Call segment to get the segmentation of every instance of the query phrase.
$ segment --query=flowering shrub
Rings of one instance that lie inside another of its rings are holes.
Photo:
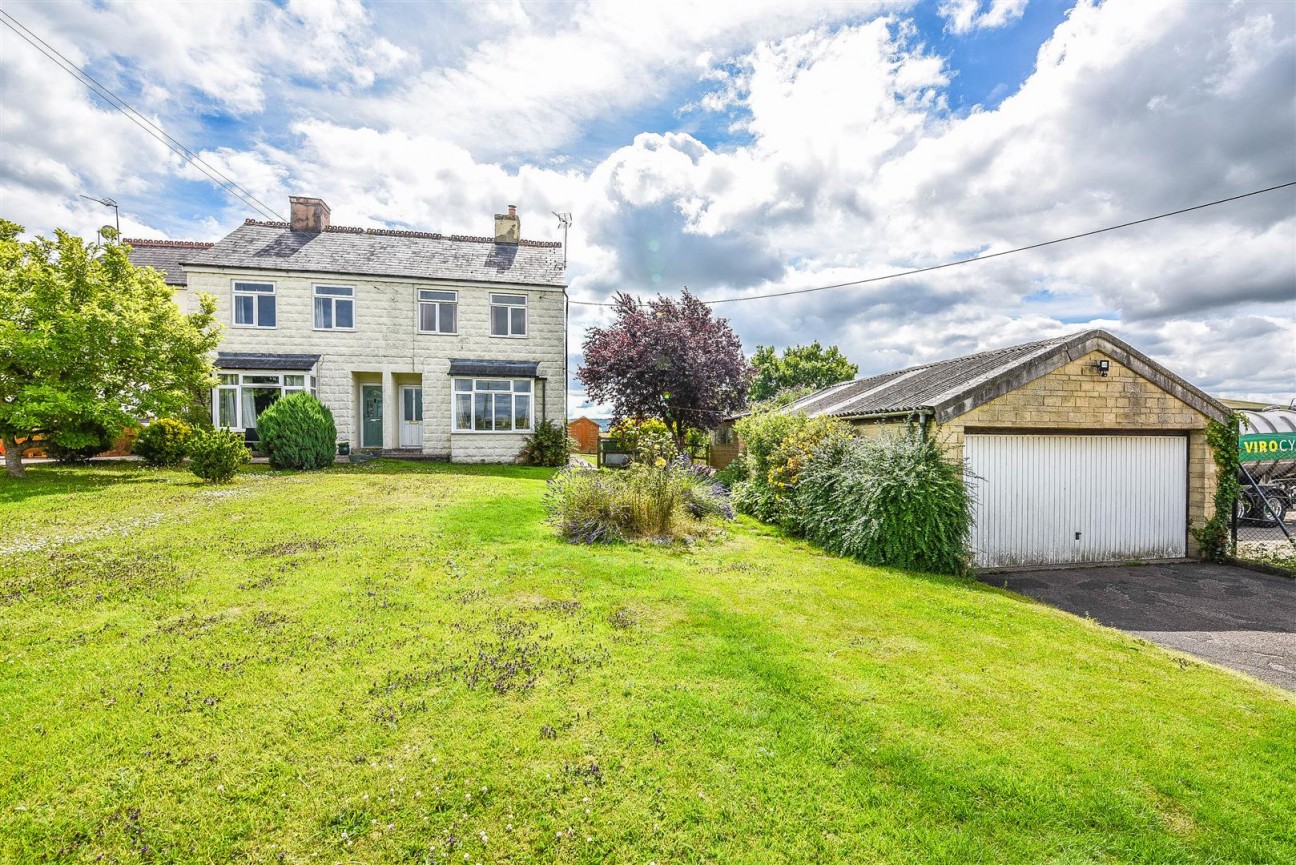
[[[630,454],[634,462],[644,464],[653,464],[659,459],[669,462],[675,459],[680,453],[674,438],[666,424],[659,419],[653,418],[644,419],[626,418],[615,423],[609,430],[609,438],[616,447]]]
[[[745,454],[729,471],[725,478],[731,485],[735,507],[740,511],[767,522],[792,526],[791,498],[804,467],[816,451],[826,444],[849,439],[852,435],[849,425],[837,419],[828,417],[809,417],[802,413],[781,413],[776,405],[770,404],[757,409],[736,423],[736,431],[744,442]]]
[[[134,453],[142,458],[146,464],[155,467],[170,467],[179,465],[187,455],[188,441],[192,434],[192,428],[184,422],[162,417],[143,427],[134,445]]]
[[[575,543],[589,543],[646,539],[673,540],[689,539],[707,533],[714,518],[733,519],[725,488],[683,458],[668,462],[660,457],[653,465],[637,464],[624,471],[593,471],[586,469],[566,469],[551,478],[545,500],[550,522],[566,540]]]
[[[213,430],[201,430],[194,434],[189,443],[190,471],[203,480],[214,483],[228,482],[235,476],[240,466],[250,462],[251,457],[242,436],[225,429]]]

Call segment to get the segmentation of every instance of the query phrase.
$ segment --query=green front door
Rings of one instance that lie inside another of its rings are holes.
[[[383,444],[383,393],[381,385],[363,385],[361,389],[362,417],[361,448],[381,448]]]

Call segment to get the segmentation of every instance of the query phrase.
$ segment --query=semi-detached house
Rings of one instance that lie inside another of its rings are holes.
[[[318,198],[292,197],[290,223],[249,220],[207,249],[195,244],[179,256],[185,285],[175,285],[182,307],[200,291],[215,295],[224,333],[214,363],[219,384],[212,392],[213,422],[255,438],[256,416],[283,393],[312,391],[333,411],[340,440],[354,448],[409,452],[464,462],[511,462],[534,427],[546,419],[562,424],[566,415],[566,319],[565,266],[561,243],[522,240],[516,208],[495,216],[494,236],[476,237],[409,231],[331,226],[329,207]],[[143,244],[131,255],[139,264],[162,254],[160,246]]]

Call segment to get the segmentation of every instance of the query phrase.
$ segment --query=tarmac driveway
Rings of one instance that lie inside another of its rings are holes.
[[[1114,627],[1167,647],[1190,653],[1222,666],[1231,667],[1288,690],[1296,691],[1296,581],[1224,565],[1201,563],[1168,564],[986,573],[979,578],[987,584],[1008,588],[1077,615],[1087,615],[1105,625]]]

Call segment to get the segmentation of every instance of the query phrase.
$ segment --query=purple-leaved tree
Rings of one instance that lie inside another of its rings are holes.
[[[753,370],[742,352],[740,341],[726,319],[713,317],[711,309],[686,290],[678,301],[660,296],[645,302],[621,292],[613,298],[617,321],[607,328],[591,328],[583,342],[584,364],[577,372],[592,400],[611,404],[617,417],[657,418],[665,422],[681,447],[687,429],[712,429],[726,416],[743,407]]]

